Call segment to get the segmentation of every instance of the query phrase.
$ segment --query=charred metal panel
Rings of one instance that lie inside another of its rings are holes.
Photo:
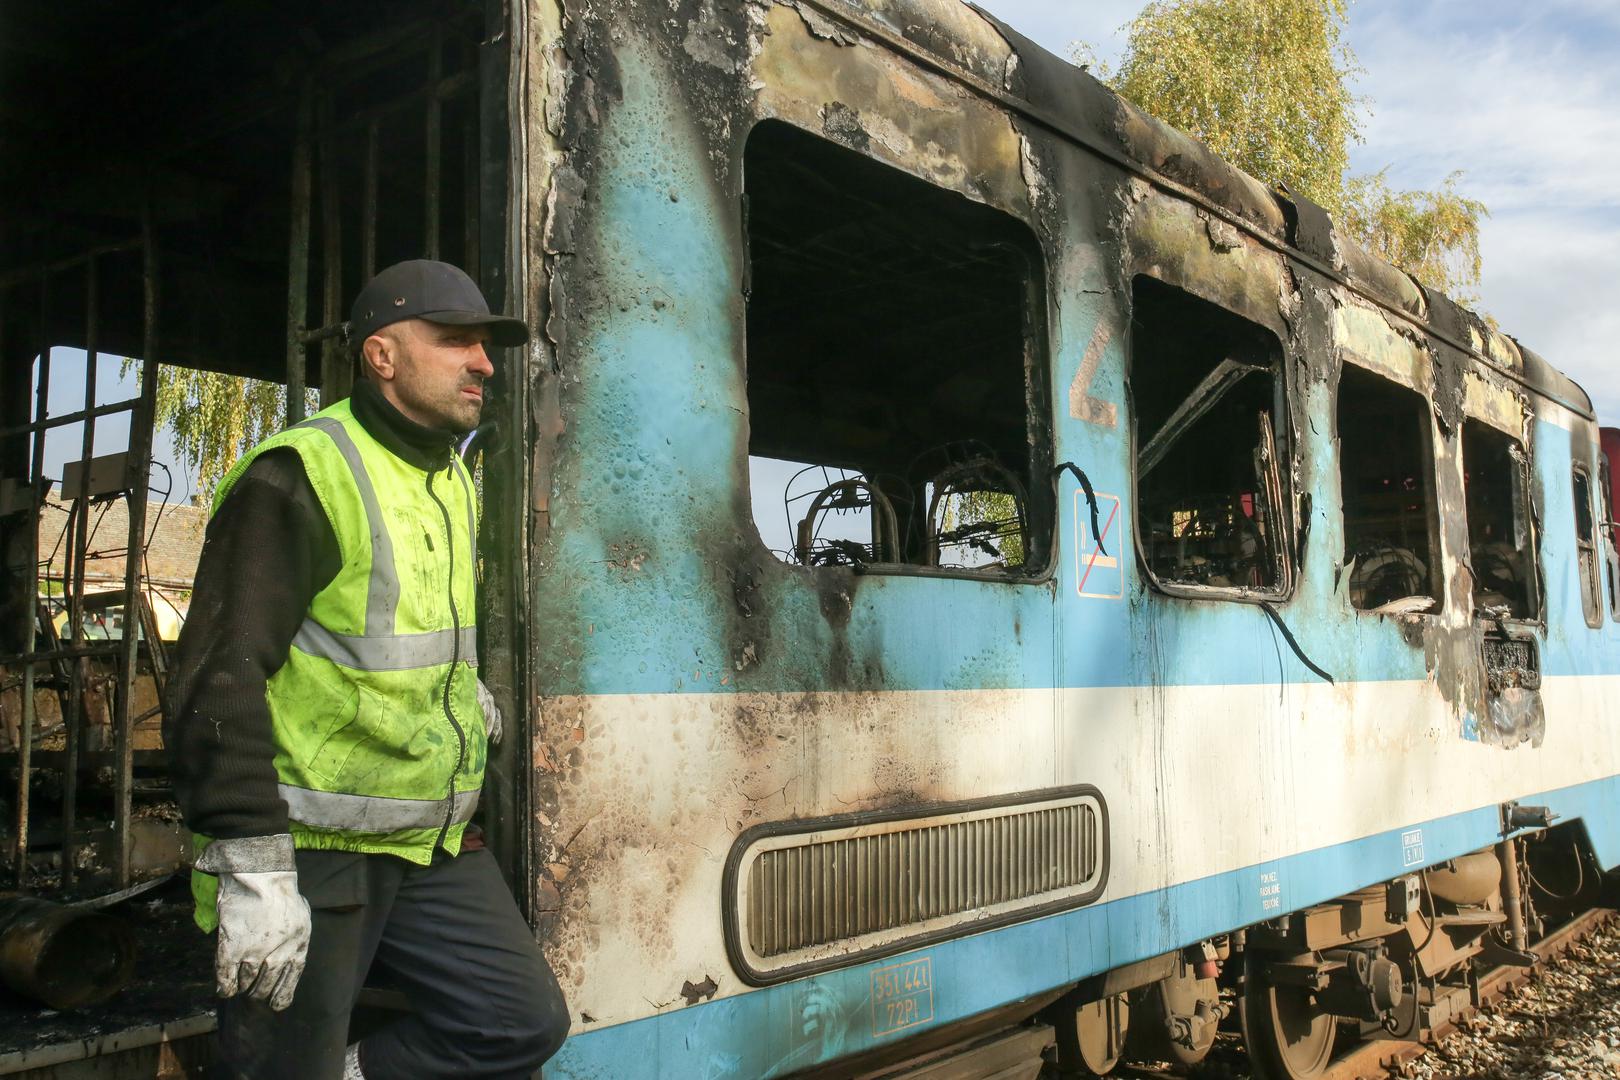
[[[1284,259],[1277,253],[1195,207],[1137,183],[1132,186],[1132,195],[1140,199],[1129,211],[1129,252],[1134,271],[1145,273],[1188,291],[1269,329],[1281,339],[1289,338],[1289,317],[1298,300]]]
[[[910,806],[1050,785],[1028,782],[1026,762],[1051,757],[1050,734],[1008,740],[995,733],[1002,714],[957,703],[940,713],[896,692],[931,687],[989,688],[1052,684],[1050,651],[1022,645],[1052,639],[1050,586],[910,579],[788,567],[769,555],[748,523],[743,338],[742,145],[754,121],[776,117],[1025,220],[1033,215],[1025,143],[1008,117],[948,80],[787,4],[687,4],[674,13],[629,8],[612,17],[530,4],[531,22],[561,27],[560,47],[531,52],[528,115],[545,118],[543,169],[530,145],[530,219],[541,221],[529,271],[542,290],[548,361],[537,365],[536,574],[530,616],[537,628],[534,753],[540,908],[560,916],[546,930],[563,984],[581,1008],[603,1023],[639,1015],[649,1001],[680,1000],[670,971],[699,984],[705,966],[725,997],[739,988],[716,964],[715,891],[694,890],[688,883],[715,881],[734,832],[762,820]],[[671,730],[627,729],[614,694],[668,695],[684,703]],[[971,768],[938,741],[937,732],[984,733],[981,755]],[[959,618],[938,619],[940,592]]]

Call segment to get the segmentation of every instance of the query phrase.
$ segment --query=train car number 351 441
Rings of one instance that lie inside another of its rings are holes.
[[[872,1037],[880,1037],[933,1020],[933,985],[931,956],[877,968],[871,974],[871,993]]]

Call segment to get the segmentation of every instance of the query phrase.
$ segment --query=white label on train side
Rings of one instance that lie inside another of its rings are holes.
[[[1424,853],[1423,833],[1421,829],[1405,830],[1401,836],[1403,867],[1408,868],[1421,865],[1425,862]]]
[[[1259,875],[1259,892],[1262,912],[1268,912],[1279,910],[1282,902],[1280,876],[1280,870],[1261,871]]]

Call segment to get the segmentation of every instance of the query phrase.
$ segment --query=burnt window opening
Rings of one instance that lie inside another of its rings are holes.
[[[1532,619],[1538,615],[1539,607],[1527,457],[1519,441],[1479,421],[1471,419],[1464,422],[1462,440],[1469,546],[1469,563],[1474,579],[1474,606],[1477,611],[1493,616]]]
[[[767,121],[753,129],[745,151],[745,202],[748,251],[746,337],[750,480],[756,526],[765,542],[782,560],[803,565],[930,569],[1018,577],[1038,576],[1050,563],[1053,511],[1050,440],[1042,348],[1044,284],[1040,251],[1028,228],[1012,217],[782,123]]]
[[[1139,540],[1149,574],[1160,587],[1191,587],[1283,593],[1288,588],[1288,545],[1279,446],[1286,430],[1280,344],[1272,333],[1220,307],[1150,278],[1134,279],[1130,383],[1135,433]]]
[[[1572,471],[1572,484],[1575,536],[1583,613],[1589,627],[1599,628],[1603,622],[1600,576],[1595,522],[1592,507],[1592,486],[1589,472],[1584,465],[1576,465]]]
[[[1431,412],[1423,395],[1346,363],[1343,369],[1337,401],[1337,424],[1345,547],[1344,565],[1350,602],[1359,610],[1375,610],[1394,603],[1406,611],[1429,611],[1438,606],[1442,587]]]
[[[750,460],[750,487],[755,496],[754,517],[761,536],[779,558],[809,566],[848,565],[858,563],[891,562],[898,545],[898,523],[891,503],[859,471],[754,456]]]

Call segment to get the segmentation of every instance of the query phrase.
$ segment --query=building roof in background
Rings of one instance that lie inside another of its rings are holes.
[[[186,503],[148,503],[144,535],[148,538],[143,576],[153,585],[190,588],[201,552],[208,515],[206,509]],[[85,577],[89,588],[107,582],[123,582],[125,568],[124,552],[128,537],[128,502],[122,498],[89,507],[89,538]],[[63,535],[69,520],[70,505],[53,496],[48,497],[40,519],[39,550],[43,577],[60,579],[64,576],[69,542]]]

